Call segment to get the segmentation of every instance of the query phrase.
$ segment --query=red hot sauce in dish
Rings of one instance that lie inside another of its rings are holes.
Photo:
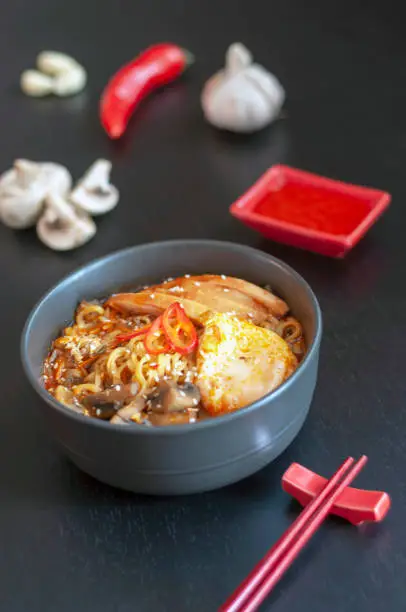
[[[287,182],[276,189],[268,192],[267,196],[262,199],[255,208],[255,213],[280,221],[311,229],[325,232],[336,235],[344,235],[349,233],[359,225],[370,208],[368,202],[358,200],[354,201],[354,197],[350,194],[346,194],[333,191],[329,188],[318,185],[314,186],[309,184],[305,186],[301,183]]]

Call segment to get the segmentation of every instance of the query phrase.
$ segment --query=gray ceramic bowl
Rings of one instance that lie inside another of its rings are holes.
[[[205,240],[184,240],[148,244],[123,250],[91,263],[68,276],[45,295],[29,316],[22,336],[22,361],[30,382],[43,401],[34,403],[45,419],[52,435],[69,458],[81,469],[99,480],[114,486],[140,493],[157,494],[182,494],[215,489],[249,476],[276,458],[296,437],[307,416],[316,383],[322,326],[319,306],[311,289],[301,277],[285,264],[263,253],[241,245]],[[306,357],[296,372],[277,390],[238,412],[190,425],[150,428],[135,425],[130,427],[115,425],[77,414],[60,404],[46,392],[40,381],[42,363],[52,341],[70,320],[79,300],[106,296],[120,290],[160,281],[166,277],[186,274],[216,273],[237,276],[261,285],[268,284],[289,303],[293,314],[303,323],[309,349]]]

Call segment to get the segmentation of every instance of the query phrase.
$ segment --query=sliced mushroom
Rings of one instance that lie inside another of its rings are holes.
[[[45,210],[42,216],[37,223],[37,234],[40,240],[46,245],[52,249],[62,251],[69,250],[81,246],[90,240],[96,234],[96,225],[87,213],[76,209],[62,197],[55,193],[50,193],[46,199]]]
[[[41,212],[47,194],[52,191],[62,196],[66,195],[71,187],[72,181],[71,175],[66,168],[58,164],[48,163],[38,163],[23,159],[15,160],[13,168],[3,174],[0,178],[0,218],[3,223],[15,229],[23,229],[35,224]]]
[[[95,162],[80,181],[70,195],[70,200],[78,207],[92,215],[100,215],[108,212],[114,208],[117,204],[119,199],[119,191],[109,181],[112,164],[108,160],[100,159]]]
[[[119,409],[109,422],[119,424],[130,424],[137,423],[142,424],[146,423],[146,419],[142,417],[142,412],[146,405],[146,400],[139,394],[135,399],[125,406]]]
[[[98,418],[102,420],[109,420],[114,417],[118,409],[118,404],[112,402],[109,403],[103,403],[92,405],[86,406],[86,409],[89,415],[93,417]]]
[[[161,381],[154,395],[149,402],[149,406],[152,412],[160,414],[178,412],[193,408],[197,408],[200,400],[200,392],[197,386],[191,383],[187,383],[181,386],[171,381]]]
[[[123,404],[138,393],[139,387],[136,382],[124,385],[115,385],[112,387],[100,392],[91,394],[85,397],[82,402],[85,407],[91,416],[102,419],[109,420],[123,407]],[[135,411],[133,408],[133,414]]]

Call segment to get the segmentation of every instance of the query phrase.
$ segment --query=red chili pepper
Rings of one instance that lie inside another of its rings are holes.
[[[190,353],[196,348],[198,341],[197,332],[192,322],[187,316],[183,308],[180,303],[176,302],[170,305],[162,315],[162,323],[165,334],[170,344],[176,352],[178,352],[183,355],[186,355]]]
[[[154,355],[171,352],[172,348],[168,341],[163,329],[162,323],[163,315],[161,315],[152,323],[151,327],[144,340],[146,351],[150,354]]]
[[[146,334],[151,328],[152,324],[148,324],[127,334],[121,334],[116,336],[116,341],[119,343],[128,341],[135,337]]]
[[[152,90],[165,85],[179,77],[192,62],[193,58],[191,54],[183,49],[173,44],[161,43],[150,47],[133,60],[124,66],[111,78],[102,95],[100,106],[100,115],[102,124],[110,138],[117,139],[121,137],[125,130],[133,112],[139,104]]]

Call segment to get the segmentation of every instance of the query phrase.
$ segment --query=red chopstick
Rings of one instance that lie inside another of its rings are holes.
[[[367,456],[362,456],[348,473],[348,471],[354,462],[352,457],[348,457],[327,483],[320,493],[302,512],[290,527],[256,566],[242,583],[220,608],[218,612],[252,612],[257,609],[267,596],[327,516],[335,501],[343,491],[356,477],[367,462]]]

